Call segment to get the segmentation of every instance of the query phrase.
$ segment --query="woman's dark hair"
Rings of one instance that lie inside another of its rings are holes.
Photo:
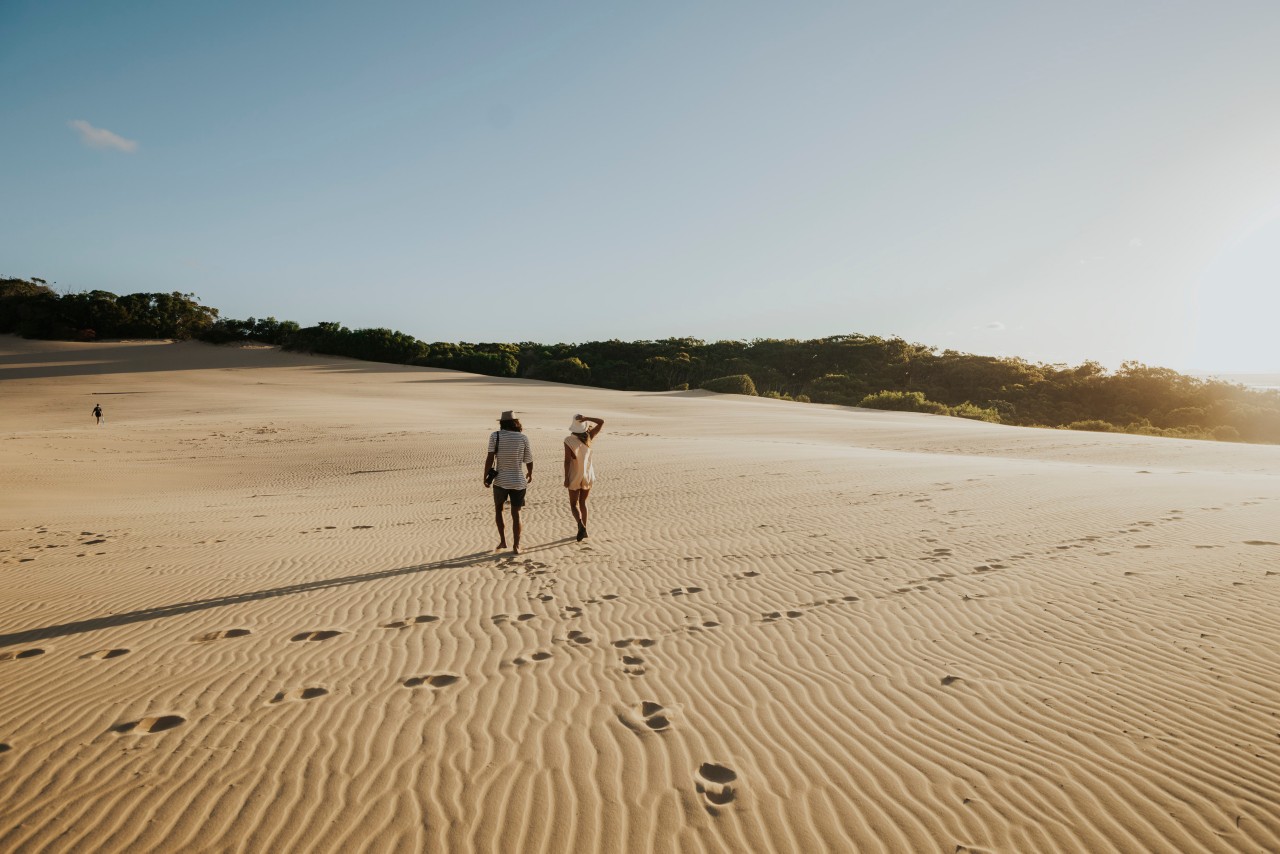
[[[500,429],[515,432],[522,432],[522,425],[519,419],[504,419],[500,421]]]

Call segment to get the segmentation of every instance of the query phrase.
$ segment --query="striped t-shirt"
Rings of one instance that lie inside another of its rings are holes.
[[[490,434],[487,451],[492,453],[497,445],[497,454],[496,465],[498,472],[497,478],[493,481],[493,485],[513,490],[522,490],[527,488],[527,482],[522,464],[533,462],[529,440],[522,432],[500,430]]]

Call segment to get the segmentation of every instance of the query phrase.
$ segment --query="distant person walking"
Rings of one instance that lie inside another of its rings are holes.
[[[591,457],[593,440],[602,430],[604,423],[603,419],[576,414],[570,424],[570,435],[564,439],[564,485],[568,490],[571,511],[578,527],[576,538],[579,542],[588,537],[587,525],[588,517],[587,502],[590,490],[595,480],[595,475]]]
[[[520,555],[521,529],[520,512],[524,505],[527,487],[532,480],[533,470],[533,459],[528,437],[524,435],[522,425],[513,411],[503,411],[499,420],[500,429],[490,434],[483,478],[485,486],[492,486],[496,524],[501,538],[497,550],[505,549],[507,545],[503,511],[505,503],[510,500],[513,532],[512,552]],[[526,470],[520,471],[522,463]]]
[[[103,410],[99,404],[96,404],[92,412],[95,418],[95,423],[99,425],[103,422]]]

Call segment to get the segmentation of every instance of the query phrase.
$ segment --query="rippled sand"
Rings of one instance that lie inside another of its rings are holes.
[[[1000,427],[952,419],[690,393],[627,393],[193,343],[75,344],[0,340],[0,851],[1198,851],[1280,851],[1280,448]],[[537,461],[525,523],[526,554],[495,553],[491,503],[480,482],[485,438],[501,409],[521,409]],[[561,435],[576,411],[603,416],[589,539],[578,544],[561,484]],[[106,409],[107,425],[92,425],[93,403]]]

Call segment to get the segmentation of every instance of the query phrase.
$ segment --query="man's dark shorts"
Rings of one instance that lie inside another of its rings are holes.
[[[502,509],[509,496],[513,509],[519,510],[524,506],[526,493],[526,489],[514,490],[510,490],[496,485],[492,486],[495,508]]]

